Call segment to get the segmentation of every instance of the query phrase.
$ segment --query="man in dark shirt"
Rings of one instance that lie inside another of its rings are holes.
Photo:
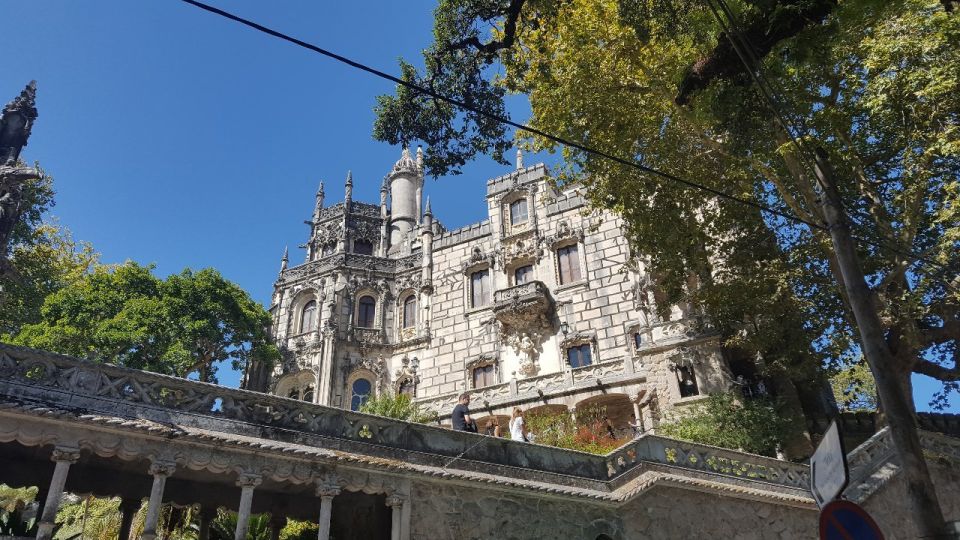
[[[470,394],[464,393],[459,396],[458,403],[453,410],[451,418],[452,422],[452,426],[454,430],[473,432],[477,432],[477,428],[474,420],[470,417],[469,412]]]

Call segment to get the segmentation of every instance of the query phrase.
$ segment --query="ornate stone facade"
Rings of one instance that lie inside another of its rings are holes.
[[[419,151],[415,160],[406,150],[383,181],[379,206],[352,201],[353,177],[348,177],[345,201],[324,207],[323,185],[317,193],[305,264],[282,269],[273,293],[274,338],[289,360],[276,367],[269,389],[284,396],[306,379],[318,391],[308,394],[315,403],[345,408],[358,407],[364,392],[405,391],[442,418],[448,416],[460,392],[474,392],[473,410],[502,421],[511,407],[575,406],[602,397],[610,403],[614,423],[625,429],[633,413],[652,429],[663,408],[692,400],[683,384],[695,385],[698,395],[729,387],[730,377],[715,335],[694,324],[690,310],[677,306],[658,310],[654,303],[654,283],[641,257],[630,254],[619,217],[588,209],[576,190],[555,190],[543,165],[523,167],[487,182],[488,220],[448,232],[434,219],[428,202],[422,212],[423,174]],[[688,358],[680,377],[673,367],[681,346]],[[363,367],[374,359],[378,369]]]

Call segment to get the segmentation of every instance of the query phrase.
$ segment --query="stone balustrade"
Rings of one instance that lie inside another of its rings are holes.
[[[588,482],[610,482],[645,463],[661,465],[795,488],[806,488],[806,467],[773,459],[647,435],[605,456],[595,455],[405,422],[259,393],[229,388],[18,347],[0,344],[0,402],[54,406],[151,421],[267,439],[303,441],[301,433],[323,437],[336,447],[384,457],[429,460],[448,467],[474,469],[484,464],[499,470],[526,470],[581,479]],[[513,382],[497,387],[516,388]]]

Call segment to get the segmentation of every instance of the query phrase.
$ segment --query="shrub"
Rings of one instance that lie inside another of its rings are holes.
[[[597,454],[605,454],[629,442],[629,438],[612,438],[609,434],[603,419],[606,415],[606,408],[595,406],[578,409],[576,422],[567,411],[555,413],[546,412],[530,414],[524,417],[528,432],[535,434],[535,443]]]
[[[745,400],[732,393],[713,394],[688,409],[660,424],[658,434],[688,441],[744,451],[762,455],[775,456],[779,444],[789,437],[792,417],[781,413],[782,407],[776,402],[769,399],[755,398]]]
[[[436,414],[422,411],[417,404],[413,403],[409,395],[403,394],[385,393],[379,396],[369,398],[360,408],[360,412],[417,423],[428,423],[436,420]]]

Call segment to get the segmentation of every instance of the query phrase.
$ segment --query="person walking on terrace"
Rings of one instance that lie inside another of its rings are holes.
[[[529,442],[529,441],[523,415],[523,411],[518,407],[515,407],[509,424],[509,428],[512,440],[517,441]]]
[[[478,431],[476,423],[470,416],[469,412],[470,394],[464,393],[459,396],[458,403],[453,410],[451,418],[453,430],[465,431],[475,433]]]

